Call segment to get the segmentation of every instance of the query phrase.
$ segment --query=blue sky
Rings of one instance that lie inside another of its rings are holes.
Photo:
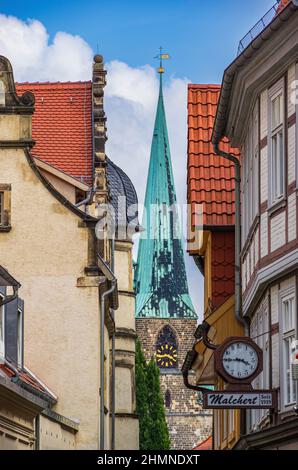
[[[182,77],[186,76],[194,82],[220,82],[224,68],[234,57],[239,40],[273,4],[274,0],[129,0],[56,0],[46,1],[36,0],[17,1],[5,0],[0,2],[0,12],[9,15],[13,15],[24,20],[31,18],[38,19],[44,24],[52,38],[58,30],[82,36],[96,52],[97,46],[104,53],[106,61],[118,59],[134,67],[149,63],[154,65],[154,56],[161,44],[171,54],[172,59],[168,66],[169,73]]]

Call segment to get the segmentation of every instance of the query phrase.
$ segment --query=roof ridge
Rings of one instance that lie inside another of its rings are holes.
[[[67,85],[65,84],[72,85],[91,83],[90,84],[92,83],[91,80],[87,80],[85,81],[42,81],[38,81],[32,82],[28,81],[20,82],[15,82],[16,84],[16,86],[33,85],[58,85],[56,84],[63,85]]]
[[[188,83],[188,89],[203,89],[201,90],[210,89],[214,89],[219,90],[221,89],[221,85],[219,84],[194,84],[190,83],[189,85]]]

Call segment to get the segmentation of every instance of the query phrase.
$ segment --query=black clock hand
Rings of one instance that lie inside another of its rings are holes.
[[[224,361],[227,362],[242,362],[246,365],[251,365],[248,362],[243,359],[239,358],[233,358],[235,359],[229,358],[225,358]]]

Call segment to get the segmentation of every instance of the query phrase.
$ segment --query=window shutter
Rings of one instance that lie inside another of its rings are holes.
[[[5,356],[8,361],[13,363],[17,366],[17,338],[18,330],[17,332],[18,312],[18,297],[13,300],[5,305]]]
[[[0,295],[1,293],[4,297],[6,294],[6,287],[4,286],[0,286]]]

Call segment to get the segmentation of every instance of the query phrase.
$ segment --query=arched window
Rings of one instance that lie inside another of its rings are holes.
[[[171,406],[171,394],[170,390],[166,390],[165,397],[165,404],[166,408],[170,408]]]
[[[169,369],[173,369],[178,367],[178,352],[177,341],[175,333],[172,328],[168,324],[159,332],[156,344],[156,358],[157,364],[160,368]]]
[[[1,79],[0,82],[0,106],[5,106],[5,88],[4,84]]]

